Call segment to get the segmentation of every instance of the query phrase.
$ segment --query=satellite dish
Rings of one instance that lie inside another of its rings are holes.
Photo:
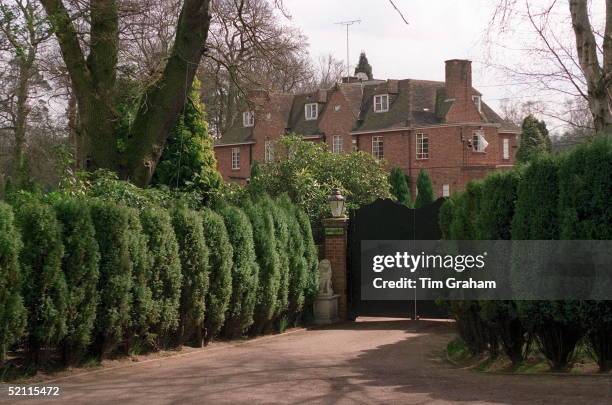
[[[355,76],[361,81],[367,81],[369,79],[366,73],[362,72],[357,72]]]

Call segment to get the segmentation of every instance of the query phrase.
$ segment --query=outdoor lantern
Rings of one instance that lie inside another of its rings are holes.
[[[343,217],[344,213],[345,201],[345,197],[341,195],[340,189],[334,188],[331,193],[328,199],[330,205],[332,216],[335,218],[339,218]]]

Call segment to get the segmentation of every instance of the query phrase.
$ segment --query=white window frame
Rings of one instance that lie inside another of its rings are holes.
[[[343,151],[343,137],[340,135],[334,135],[332,138],[332,152],[335,153],[342,153]]]
[[[422,160],[429,159],[429,142],[428,135],[423,133],[416,133],[416,160]]]
[[[384,141],[383,136],[376,136],[372,137],[372,154],[376,160],[380,160],[384,159]]]
[[[387,94],[381,94],[379,95],[375,95],[373,99],[373,104],[374,112],[380,113],[381,112],[387,112],[389,109],[389,95]]]
[[[255,119],[254,118],[254,112],[252,111],[246,111],[244,112],[243,113],[243,126],[246,127],[253,127]]]
[[[510,140],[507,138],[503,138],[502,144],[503,154],[503,159],[505,160],[509,160],[510,158]]]
[[[274,161],[274,145],[273,141],[269,140],[265,140],[265,161],[266,163],[270,163]]]
[[[450,184],[443,184],[442,189],[442,197],[447,198],[445,197],[450,197]]]
[[[474,131],[472,137],[472,150],[475,152],[480,153],[484,153],[485,149],[481,147],[479,140],[478,135],[482,135],[484,138],[484,131],[478,130],[479,131]]]
[[[476,106],[479,113],[481,113],[482,109],[482,100],[481,96],[476,95],[472,95],[472,100]]]
[[[240,168],[240,148],[238,147],[233,147],[231,153],[231,162],[232,170],[239,170]]]
[[[308,120],[316,120],[318,117],[318,104],[316,103],[309,103],[305,104],[305,119]]]

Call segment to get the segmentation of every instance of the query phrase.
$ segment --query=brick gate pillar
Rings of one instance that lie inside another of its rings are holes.
[[[323,225],[325,233],[324,252],[325,259],[330,261],[332,272],[332,287],[335,294],[339,295],[338,308],[338,315],[341,320],[348,320],[348,303],[347,266],[347,238],[348,218],[331,218],[323,220]]]

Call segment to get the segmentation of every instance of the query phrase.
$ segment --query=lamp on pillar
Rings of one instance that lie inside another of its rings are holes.
[[[344,213],[346,198],[343,196],[338,188],[333,188],[330,195],[328,198],[328,201],[330,205],[332,216],[334,218],[340,218],[344,217]]]

